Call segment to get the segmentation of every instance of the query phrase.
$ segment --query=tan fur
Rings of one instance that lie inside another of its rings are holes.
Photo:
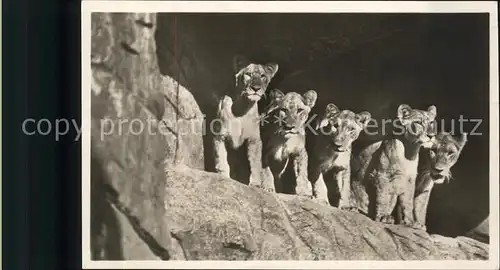
[[[352,144],[371,119],[371,114],[365,111],[357,114],[349,110],[341,110],[333,104],[328,104],[326,108],[323,116],[318,122],[313,135],[308,137],[312,140],[309,163],[309,178],[313,184],[313,189],[314,197],[324,204],[329,204],[327,187],[324,180],[324,174],[329,171],[333,171],[333,179],[335,182],[340,196],[336,206],[342,209],[351,210],[355,211],[357,208],[351,204],[350,196],[351,190],[351,168],[350,164]]]
[[[451,177],[451,169],[458,160],[462,150],[466,143],[467,139],[467,134],[462,134],[461,138],[457,140],[452,135],[445,133],[440,133],[435,138],[432,148],[423,150],[423,157],[417,178],[414,199],[414,211],[415,227],[426,231],[426,215],[431,192],[434,185],[448,182]],[[402,216],[401,209],[398,204],[396,215],[396,223],[400,223]]]
[[[364,148],[352,166],[358,166],[355,171],[355,176],[352,180],[353,184],[354,194],[358,201],[358,207],[376,221],[387,223],[394,223],[394,219],[391,215],[397,203],[401,206],[402,214],[402,223],[410,226],[414,226],[413,211],[413,202],[418,163],[418,154],[421,147],[428,148],[432,146],[432,141],[434,136],[433,125],[436,115],[436,106],[431,106],[426,110],[413,109],[404,103],[398,107],[398,120],[394,126],[395,130],[382,141]]]
[[[270,92],[271,99],[270,104],[264,113],[268,122],[264,144],[263,169],[263,183],[264,189],[270,192],[275,192],[274,179],[282,180],[280,179],[290,160],[292,160],[297,183],[295,191],[297,195],[312,197],[312,188],[307,175],[308,156],[305,146],[305,127],[310,111],[314,106],[317,98],[317,94],[314,90],[310,90],[302,95],[295,92],[291,92],[284,94],[279,90],[275,89]]]
[[[230,170],[227,155],[226,142],[234,149],[240,148],[245,142],[247,146],[247,154],[250,166],[250,174],[249,185],[254,186],[261,186],[262,154],[262,143],[260,135],[260,119],[258,111],[257,103],[264,95],[270,81],[274,76],[278,69],[278,65],[273,63],[262,65],[248,62],[246,59],[238,55],[234,59],[234,66],[236,83],[235,92],[231,94],[223,96],[219,102],[216,119],[214,121],[214,149],[215,171],[230,178]]]

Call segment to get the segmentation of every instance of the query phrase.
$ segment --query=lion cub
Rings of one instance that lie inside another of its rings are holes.
[[[315,105],[317,98],[317,94],[314,90],[310,90],[301,95],[295,92],[290,92],[286,94],[277,89],[273,89],[270,93],[271,100],[269,105],[265,111],[265,118],[268,123],[266,130],[267,139],[264,141],[263,162],[263,185],[264,189],[270,192],[275,192],[274,178],[280,180],[283,173],[287,167],[290,159],[293,159],[293,166],[296,178],[296,194],[302,196],[312,197],[312,188],[307,176],[308,156],[305,147],[305,125],[308,119],[310,111]]]
[[[467,141],[467,134],[463,133],[459,139],[455,138],[451,135],[446,133],[439,133],[435,138],[433,145],[430,149],[424,149],[421,164],[417,178],[414,199],[414,211],[415,228],[426,230],[425,224],[428,204],[431,192],[434,184],[441,184],[450,180],[451,176],[451,169],[458,160],[462,150]],[[401,223],[402,214],[399,206],[396,213],[396,222]]]
[[[227,177],[230,177],[230,170],[227,158],[226,142],[234,149],[240,148],[245,142],[247,147],[247,152],[250,168],[250,174],[249,185],[254,186],[261,186],[262,156],[262,143],[260,135],[260,118],[258,110],[257,102],[264,96],[269,83],[278,70],[279,65],[275,63],[261,64],[252,63],[241,56],[235,56],[233,60],[233,66],[236,73],[235,77],[236,81],[235,90],[232,94],[226,95],[222,97],[218,105],[217,116],[214,122],[218,124],[214,129],[214,149],[215,171]]]
[[[437,112],[436,107],[432,105],[426,110],[412,109],[409,105],[403,104],[398,107],[397,114],[399,131],[393,130],[392,134],[387,135],[385,139],[370,145],[361,151],[354,164],[359,165],[352,180],[354,192],[358,200],[359,210],[367,213],[372,219],[385,223],[395,223],[392,214],[397,202],[400,206],[402,214],[402,223],[410,226],[414,225],[413,213],[415,184],[419,159],[419,151],[421,147],[428,148],[432,146],[434,122]]]
[[[329,171],[333,171],[334,179],[337,186],[340,197],[337,206],[342,209],[356,211],[357,207],[351,205],[350,201],[351,187],[350,189],[351,168],[350,164],[351,156],[352,144],[371,119],[371,114],[366,111],[361,112],[357,114],[349,110],[341,110],[335,105],[331,103],[326,106],[324,115],[318,122],[315,128],[315,135],[309,136],[311,143],[310,149],[309,169],[309,179],[313,184],[313,189],[314,197],[324,204],[329,204],[328,197],[328,190],[322,175]]]

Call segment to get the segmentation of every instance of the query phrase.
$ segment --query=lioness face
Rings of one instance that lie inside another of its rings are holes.
[[[432,142],[435,136],[434,123],[435,118],[437,113],[437,108],[433,105],[426,110],[412,109],[409,105],[403,104],[398,107],[398,117],[403,127],[404,137],[411,143],[419,144],[425,148],[429,148],[432,146]]]
[[[278,70],[278,64],[274,63],[269,63],[264,65],[252,63],[248,62],[244,57],[240,56],[236,56],[233,60],[234,69],[236,73],[235,77],[236,79],[236,85],[237,89],[241,90],[241,95],[247,99],[252,102],[258,102],[262,97],[265,93],[270,81],[275,75]]]
[[[428,151],[429,156],[431,165],[428,172],[435,183],[440,184],[446,181],[448,182],[451,176],[450,170],[458,160],[460,154],[467,141],[467,134],[462,134],[459,140],[455,139],[451,134],[441,133],[436,136],[432,147]]]
[[[332,145],[335,152],[343,152],[351,148],[352,142],[356,140],[361,132],[367,125],[371,118],[371,114],[366,111],[357,114],[349,110],[341,110],[334,104],[330,103],[327,106],[323,117],[316,128],[320,132],[324,135],[330,136],[332,140]]]
[[[272,112],[274,112],[272,121],[276,123],[277,125],[276,133],[287,138],[298,134],[305,135],[305,123],[306,123],[310,112],[317,100],[317,92],[311,89],[302,95],[295,92],[290,92],[286,94],[277,89],[270,90],[271,101],[267,111],[268,116]]]

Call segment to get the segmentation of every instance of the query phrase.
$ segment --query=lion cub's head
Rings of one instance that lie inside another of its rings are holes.
[[[343,152],[350,149],[352,142],[356,140],[361,132],[366,126],[371,119],[371,114],[366,111],[361,112],[357,114],[349,110],[341,110],[334,104],[331,103],[326,106],[324,116],[319,120],[316,130],[322,133],[319,135],[327,135],[331,137],[334,151],[339,152]]]
[[[401,104],[398,108],[397,115],[403,129],[403,135],[409,142],[413,144],[417,144],[423,146],[424,148],[428,148],[432,146],[432,142],[435,136],[435,127],[434,122],[437,112],[437,108],[433,105],[429,106],[426,110],[412,109],[409,105],[405,104]]]
[[[265,115],[267,116],[267,121],[275,124],[276,128],[275,133],[286,138],[298,134],[305,135],[305,126],[311,110],[315,105],[317,98],[317,92],[311,89],[302,95],[295,92],[284,93],[277,89],[274,89],[270,91],[269,95],[271,99],[269,105],[265,111]]]
[[[461,152],[467,141],[467,134],[462,134],[458,139],[447,133],[440,133],[436,136],[431,149],[425,149],[427,155],[428,161],[427,165],[423,172],[424,174],[428,174],[435,184],[440,184],[444,182],[448,182],[451,177],[451,172],[450,170],[458,160]]]
[[[265,93],[270,81],[275,75],[278,70],[278,64],[274,63],[268,63],[263,65],[249,62],[245,57],[238,55],[233,58],[233,66],[236,73],[235,77],[237,89],[241,91],[240,95],[252,102],[258,102]]]

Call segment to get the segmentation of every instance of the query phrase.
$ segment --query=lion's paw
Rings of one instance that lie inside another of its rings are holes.
[[[251,187],[262,189],[262,185],[257,183],[249,183],[248,185]]]
[[[267,192],[274,193],[276,193],[276,191],[274,187],[270,186],[261,186],[261,190],[262,189]]]
[[[426,225],[423,224],[419,222],[414,222],[412,226],[415,229],[426,231]]]
[[[416,226],[414,221],[407,219],[403,219],[401,222],[402,225],[409,227],[415,228],[415,226]]]
[[[394,218],[390,215],[380,215],[382,216],[378,216],[375,220],[376,221],[387,224],[394,224]]]

